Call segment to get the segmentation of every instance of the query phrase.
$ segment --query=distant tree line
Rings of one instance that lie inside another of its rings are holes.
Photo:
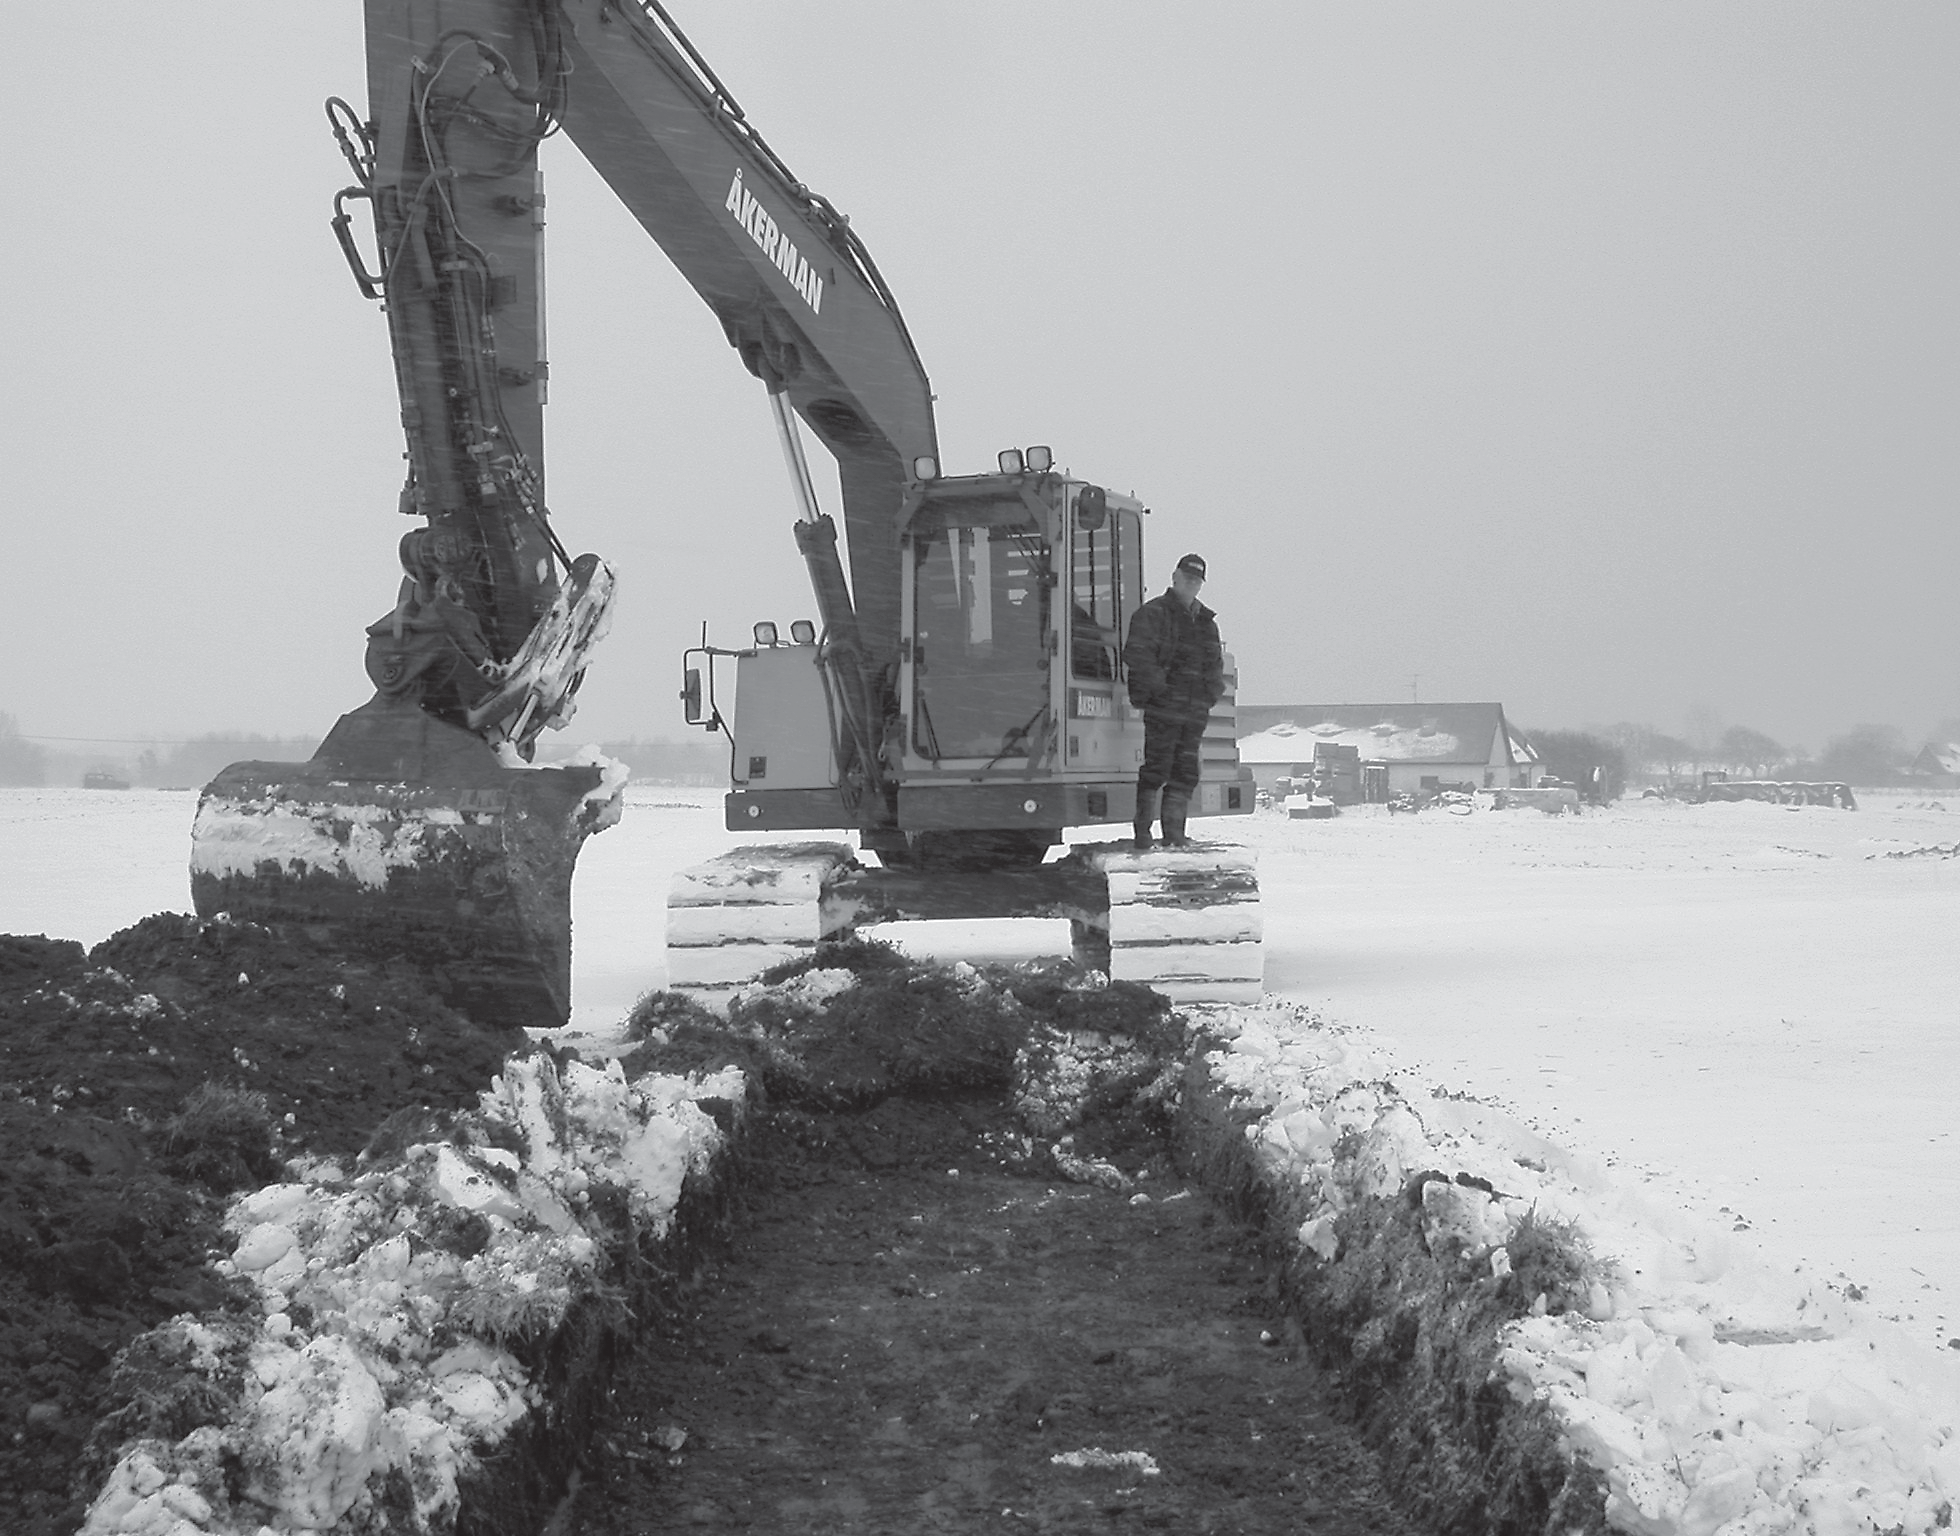
[[[201,788],[230,763],[244,761],[302,762],[312,757],[320,742],[316,737],[291,738],[249,734],[211,734],[183,742],[160,744],[168,749],[160,752],[154,745],[140,753],[133,764],[132,782],[154,787]]]
[[[135,783],[195,787],[210,781],[225,765],[239,760],[302,761],[311,757],[318,744],[315,739],[233,735],[205,737],[176,745],[166,756],[146,750],[135,764]],[[704,740],[625,740],[600,743],[601,751],[626,763],[637,781],[677,784],[725,783],[729,772],[725,737],[710,737]],[[541,741],[540,763],[561,755],[556,737]]]
[[[15,716],[0,712],[0,785],[15,786],[40,786],[46,781],[48,755],[45,749],[21,736]]]
[[[1628,763],[1624,752],[1610,740],[1588,731],[1531,730],[1524,732],[1548,774],[1582,788],[1594,784],[1594,770],[1600,770],[1605,799],[1616,799],[1626,791]]]
[[[627,764],[635,782],[682,785],[719,785],[728,782],[729,764],[727,737],[716,735],[681,741],[667,739],[608,741],[600,744],[600,751]]]
[[[17,717],[0,711],[0,786],[79,785],[85,772],[103,770],[145,787],[201,788],[230,763],[251,760],[298,762],[310,759],[320,743],[316,737],[279,737],[253,733],[212,733],[183,741],[155,743],[136,751],[137,743],[84,751],[53,749],[22,734]],[[638,782],[701,785],[726,783],[729,765],[726,737],[685,739],[621,740],[601,743],[601,751],[626,763]],[[540,760],[556,755],[547,750]]]
[[[0,786],[78,785],[86,772],[108,771],[134,784],[152,787],[201,787],[229,763],[242,760],[301,761],[310,758],[318,744],[315,738],[284,738],[245,733],[213,734],[181,742],[155,743],[134,754],[118,743],[115,750],[75,751],[48,747],[21,734],[16,717],[0,712]]]
[[[1885,724],[1860,724],[1829,740],[1815,755],[1785,745],[1753,727],[1732,725],[1713,733],[1699,746],[1644,724],[1625,722],[1580,730],[1530,730],[1525,733],[1549,773],[1580,786],[1590,783],[1594,768],[1602,769],[1609,797],[1618,797],[1630,785],[1665,783],[1717,770],[1738,777],[1792,781],[1844,782],[1861,787],[1899,786],[1914,782],[1912,764],[1916,755],[1902,730]],[[1939,744],[1960,744],[1960,719],[1949,719],[1936,727],[1931,740]]]
[[[1617,798],[1631,786],[1667,782],[1715,769],[1746,777],[1847,782],[1862,787],[1910,784],[1915,753],[1903,732],[1890,725],[1862,724],[1830,739],[1814,757],[1747,726],[1730,725],[1699,746],[1645,724],[1623,722],[1577,730],[1530,730],[1525,733],[1549,773],[1574,784],[1590,785],[1595,768],[1601,770],[1607,796]],[[245,760],[304,761],[312,756],[318,740],[245,733],[212,733],[182,742],[157,743],[134,755],[54,751],[23,735],[15,716],[0,711],[0,786],[79,783],[83,771],[104,767],[149,787],[201,787],[229,763]],[[683,785],[711,785],[726,782],[729,764],[725,737],[635,740],[601,742],[601,751],[626,763],[637,781]],[[1930,739],[1941,746],[1960,743],[1960,717],[1940,722]]]

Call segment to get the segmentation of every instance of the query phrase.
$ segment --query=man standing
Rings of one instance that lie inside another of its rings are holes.
[[[1167,592],[1139,607],[1132,619],[1123,652],[1130,702],[1145,714],[1144,758],[1139,772],[1134,830],[1137,849],[1152,847],[1151,830],[1161,789],[1163,843],[1168,846],[1185,846],[1188,804],[1200,778],[1200,745],[1212,706],[1224,694],[1223,655],[1214,612],[1197,600],[1207,574],[1204,560],[1193,553],[1178,561]]]

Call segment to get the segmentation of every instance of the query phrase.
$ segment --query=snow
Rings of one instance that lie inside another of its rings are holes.
[[[376,890],[385,886],[393,869],[418,867],[429,855],[424,833],[429,826],[461,826],[464,816],[450,807],[298,806],[266,797],[207,805],[196,816],[192,865],[197,872],[220,878],[253,873],[267,862],[297,878],[315,872],[335,877],[350,877]]]
[[[1483,761],[1481,754],[1465,751],[1457,736],[1447,732],[1404,727],[1385,721],[1371,728],[1347,728],[1330,720],[1307,726],[1283,723],[1239,740],[1241,759],[1246,762],[1310,761],[1317,741],[1355,748],[1362,760],[1392,759],[1398,761]]]
[[[459,1478],[542,1401],[542,1391],[511,1351],[470,1333],[501,1340],[553,1330],[570,1307],[577,1284],[599,1264],[609,1218],[591,1209],[593,1185],[623,1188],[639,1231],[657,1237],[669,1230],[686,1175],[708,1168],[724,1137],[698,1100],[743,1101],[746,1089],[736,1068],[703,1078],[650,1074],[629,1085],[616,1060],[601,1068],[531,1056],[508,1062],[449,1140],[408,1147],[402,1162],[347,1175],[332,1161],[289,1165],[289,1180],[234,1199],[225,1221],[237,1242],[217,1270],[242,1276],[257,1289],[262,1315],[204,1324],[183,1316],[164,1326],[203,1346],[215,1390],[222,1356],[243,1354],[250,1367],[226,1423],[175,1443],[144,1439],[127,1448],[91,1509],[82,1536],[248,1536],[252,1533],[364,1528],[377,1474],[404,1473],[422,1529],[444,1529],[457,1510]],[[481,1220],[485,1240],[467,1255],[407,1235],[427,1233],[444,1206]],[[247,1498],[239,1509],[223,1504],[225,1459],[244,1468]],[[491,1139],[521,1141],[521,1157]]]
[[[1139,1476],[1158,1476],[1162,1470],[1148,1453],[1140,1451],[1110,1452],[1098,1446],[1052,1455],[1050,1459],[1052,1464],[1084,1469],[1126,1471]]]
[[[1305,1171],[1331,1156],[1341,1114],[1373,1137],[1383,1179],[1393,1159],[1472,1173],[1578,1223],[1619,1277],[1596,1306],[1520,1326],[1505,1359],[1519,1390],[1543,1393],[1613,1476],[1616,1517],[1628,1531],[1717,1531],[1923,1529],[1960,1486],[1953,1275],[1960,1271],[1957,1075],[1960,889],[1960,811],[1906,795],[1865,794],[1860,810],[1634,801],[1577,816],[1441,809],[1394,817],[1366,807],[1311,821],[1274,814],[1201,824],[1257,851],[1266,906],[1266,982],[1291,1024],[1240,1033],[1243,1082],[1274,1103],[1258,1133]],[[0,790],[0,930],[98,940],[153,910],[185,907],[192,793]],[[663,909],[672,872],[759,836],[724,832],[719,792],[628,786],[622,822],[585,845],[575,887],[575,1025],[601,1031],[665,976]],[[1439,1193],[1432,1219],[1500,1264],[1505,1217]],[[1334,1114],[1311,1078],[1386,1072],[1399,1102],[1350,1095]],[[634,1147],[651,1171],[686,1159],[686,1131]],[[1066,925],[1016,924],[1014,941],[1065,952]],[[132,1504],[162,1496],[134,1462],[117,1486]],[[292,1262],[268,1230],[260,1284]],[[985,949],[973,929],[910,940]],[[301,1232],[295,1211],[265,1211],[260,1224]],[[1306,1222],[1302,1242],[1327,1243],[1330,1228]]]
[[[1689,1208],[1746,1222],[1791,1262],[1809,1260],[1861,1287],[1871,1305],[1940,1345],[1959,1330],[1951,1277],[1960,1272],[1960,1227],[1944,1216],[1960,1175],[1960,1117],[1950,1089],[1960,1065],[1960,952],[1950,939],[1960,915],[1960,871],[1951,860],[1885,858],[1883,854],[1954,840],[1960,819],[1909,799],[1866,795],[1860,812],[1747,803],[1694,806],[1639,800],[1572,818],[1515,813],[1394,817],[1349,812],[1335,821],[1255,823],[1268,911],[1267,988],[1392,1039],[1433,1081],[1513,1109],[1548,1136],[1627,1166]]]
[[[1203,1010],[1208,1029],[1228,1043],[1208,1057],[1214,1080],[1266,1112],[1246,1130],[1268,1177],[1299,1193],[1306,1212],[1298,1239],[1325,1261],[1339,1252],[1333,1218],[1359,1199],[1396,1197],[1415,1176],[1441,1174],[1421,1186],[1425,1243],[1434,1257],[1454,1252],[1500,1276],[1511,1271],[1506,1247],[1527,1217],[1570,1223],[1603,1266],[1580,1310],[1549,1312],[1542,1306],[1507,1330],[1500,1363],[1514,1394],[1548,1402],[1585,1458],[1608,1475],[1608,1515],[1618,1529],[1646,1536],[1783,1531],[1927,1531],[1944,1525],[1960,1487],[1960,1360],[1833,1289],[1814,1269],[1788,1265],[1729,1225],[1678,1210],[1596,1158],[1567,1152],[1500,1109],[1428,1093],[1406,1077],[1406,1064],[1372,1034],[1329,1027],[1299,1005],[1275,1001],[1261,1007]]]

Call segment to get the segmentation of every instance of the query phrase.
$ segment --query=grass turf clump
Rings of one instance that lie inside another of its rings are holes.
[[[742,1068],[771,1103],[817,1111],[868,1109],[895,1093],[926,1098],[992,1093],[1058,1075],[1057,1053],[1097,1058],[1066,1113],[1036,1116],[1045,1135],[1130,1102],[1182,1055],[1185,1029],[1164,997],[1136,984],[1100,982],[1071,966],[977,968],[915,961],[888,944],[856,938],[817,946],[812,952],[768,971],[732,996],[725,1021],[678,993],[653,993],[636,1006],[626,1032],[639,1043],[623,1063],[629,1073],[713,1071],[730,1064]]]
[[[812,956],[767,973],[764,985],[738,993],[729,1008],[729,1027],[757,1044],[762,1084],[771,1098],[813,1109],[866,1109],[896,1092],[928,1097],[1000,1090],[1010,1082],[1014,1059],[1029,1027],[1026,1013],[1013,999],[968,965],[938,966],[911,961],[885,945],[856,940],[819,947]]]
[[[642,996],[628,1017],[624,1036],[636,1044],[621,1056],[621,1067],[630,1079],[647,1072],[711,1075],[733,1064],[754,1082],[766,1049],[753,1032],[737,1029],[685,993],[664,990]]]
[[[1522,1215],[1505,1246],[1511,1270],[1502,1287],[1506,1303],[1518,1315],[1537,1309],[1538,1297],[1545,1297],[1543,1310],[1553,1315],[1586,1309],[1603,1279],[1602,1265],[1574,1223],[1545,1216],[1534,1207]]]
[[[1180,1055],[1186,1044],[1186,1029],[1163,994],[1136,982],[1115,981],[1099,986],[1082,986],[1080,972],[1047,970],[1031,973],[1016,970],[1000,973],[999,982],[1022,1006],[1060,1030],[1128,1037],[1147,1053],[1166,1059]]]
[[[885,942],[853,936],[845,939],[822,942],[809,954],[780,964],[761,973],[757,980],[763,987],[775,987],[815,970],[844,970],[862,978],[882,974],[907,974],[926,969],[894,946]]]
[[[1595,1270],[1560,1224],[1524,1218],[1508,1247],[1514,1272],[1500,1278],[1450,1252],[1431,1254],[1419,1211],[1397,1196],[1359,1200],[1336,1218],[1339,1254],[1329,1263],[1302,1252],[1288,1268],[1290,1300],[1317,1355],[1339,1372],[1350,1406],[1381,1450],[1404,1507],[1442,1532],[1605,1532],[1602,1474],[1561,1449],[1562,1431],[1546,1405],[1514,1396],[1498,1364],[1503,1327],[1530,1312],[1538,1295],[1558,1293],[1560,1309],[1583,1302]]]
[[[157,1127],[166,1166],[180,1176],[200,1182],[218,1193],[265,1183],[278,1175],[280,1163],[273,1145],[273,1118],[265,1093],[207,1081],[185,1098],[182,1108]]]
[[[719,1021],[711,1011],[686,993],[668,990],[650,992],[640,997],[628,1015],[623,1032],[627,1040],[637,1042],[669,1039],[677,1030],[717,1025]]]
[[[83,1497],[103,1484],[124,1446],[140,1437],[175,1442],[202,1426],[223,1425],[243,1393],[249,1365],[249,1350],[258,1335],[256,1320],[239,1316],[201,1321],[183,1315],[135,1339],[116,1356],[103,1399],[103,1410],[77,1463],[76,1486]]]

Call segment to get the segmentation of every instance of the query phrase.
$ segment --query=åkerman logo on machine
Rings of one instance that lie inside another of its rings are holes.
[[[742,168],[737,166],[724,205],[771,262],[777,267],[815,313],[820,314],[824,285],[816,271],[798,251],[794,244],[744,186]]]

